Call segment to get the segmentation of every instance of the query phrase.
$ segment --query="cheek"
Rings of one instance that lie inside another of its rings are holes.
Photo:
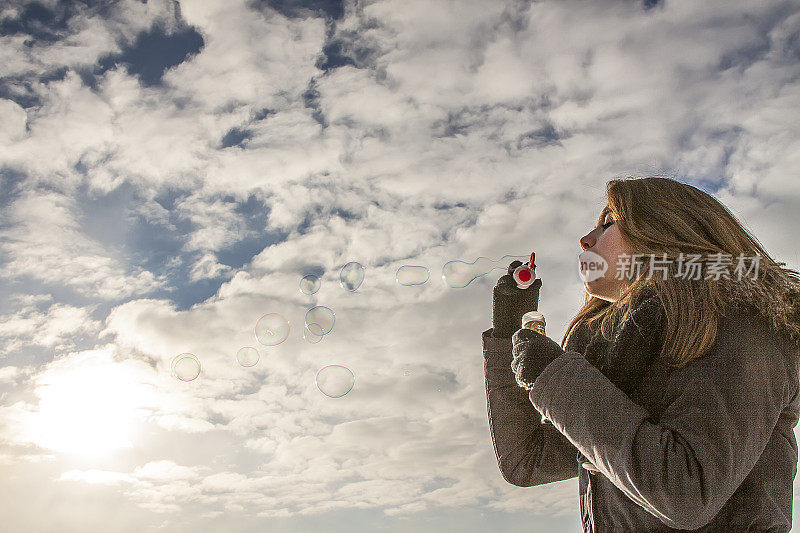
[[[606,244],[606,249],[608,252],[609,261],[612,261],[616,264],[623,260],[622,256],[630,256],[629,247],[616,225],[615,225],[610,228],[611,231],[608,236],[609,238]]]

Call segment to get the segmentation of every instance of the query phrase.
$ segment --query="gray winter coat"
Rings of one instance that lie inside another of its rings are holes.
[[[509,483],[525,487],[578,477],[583,531],[758,531],[785,532],[791,530],[793,481],[799,456],[793,429],[800,416],[798,388],[799,325],[793,313],[800,302],[779,301],[766,289],[759,314],[738,309],[721,318],[714,347],[708,355],[674,371],[658,358],[649,368],[640,387],[629,398],[578,352],[566,352],[546,367],[530,393],[517,386],[511,368],[511,339],[493,339],[491,328],[482,334],[490,431],[501,473]],[[742,296],[753,300],[752,289]]]

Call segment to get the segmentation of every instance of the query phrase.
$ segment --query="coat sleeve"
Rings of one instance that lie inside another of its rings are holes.
[[[795,354],[779,348],[778,339],[763,325],[757,327],[744,321],[725,330],[720,327],[716,343],[709,354],[671,373],[666,392],[667,405],[658,421],[651,420],[645,408],[633,402],[579,353],[567,352],[551,363],[537,379],[529,395],[532,405],[555,425],[609,480],[632,500],[670,527],[681,529],[696,529],[710,522],[747,476],[765,449],[781,412],[797,393],[797,378],[790,370]]]
[[[542,422],[542,417],[531,404],[527,392],[516,383],[511,367],[511,339],[493,339],[491,329],[483,333],[484,366],[487,398],[487,408],[492,441],[500,470],[505,480],[514,485],[527,487],[567,479],[578,475],[577,448],[551,424]]]

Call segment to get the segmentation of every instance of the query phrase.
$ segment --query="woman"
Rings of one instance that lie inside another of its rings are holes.
[[[797,363],[800,356],[800,275],[773,260],[725,207],[708,194],[671,178],[616,179],[607,183],[607,202],[596,227],[579,241],[584,253],[593,252],[609,265],[602,277],[586,280],[584,304],[567,329],[560,346],[542,334],[519,329],[521,314],[538,307],[539,280],[527,290],[517,289],[510,275],[501,276],[493,295],[493,327],[482,334],[490,428],[500,470],[507,481],[518,486],[533,486],[578,476],[583,531],[790,531],[792,514],[792,490],[798,455],[793,429],[800,416]],[[633,254],[642,254],[643,261],[631,261]]]

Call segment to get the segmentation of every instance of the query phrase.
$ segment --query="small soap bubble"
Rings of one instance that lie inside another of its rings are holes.
[[[310,295],[315,294],[319,290],[321,283],[320,278],[317,276],[312,274],[308,274],[301,279],[300,286],[300,291],[306,295]]]
[[[257,364],[259,360],[259,353],[256,348],[247,346],[239,349],[237,353],[236,358],[239,364],[244,367],[251,367]]]
[[[340,285],[345,289],[352,292],[357,290],[364,280],[364,267],[357,262],[350,262],[343,266],[340,272]]]
[[[448,261],[442,268],[442,280],[449,286],[453,288],[463,288],[469,285],[473,280],[490,272],[495,269],[507,269],[509,264],[514,260],[524,261],[530,256],[513,256],[507,255],[497,260],[492,260],[485,257],[480,257],[470,263],[459,260]]]
[[[313,331],[321,332],[322,331],[321,327],[316,324],[312,324],[310,329],[307,325],[304,329],[303,336],[306,341],[312,344],[318,343],[323,339],[323,335],[319,333],[314,333]]]
[[[329,333],[333,328],[335,321],[335,316],[333,311],[327,307],[323,306],[315,306],[306,313],[305,320],[306,328],[313,334],[321,336]]]
[[[347,394],[354,387],[354,375],[350,369],[340,365],[328,365],[318,371],[315,381],[318,389],[324,394],[332,398],[338,398]]]
[[[289,334],[290,328],[288,321],[281,315],[277,313],[270,313],[262,316],[257,322],[255,329],[255,337],[257,341],[263,345],[270,346],[275,346],[285,341]]]
[[[425,266],[403,265],[396,271],[396,280],[398,284],[405,286],[420,285],[426,283],[430,276],[429,271]]]
[[[182,381],[187,382],[191,381],[197,378],[200,372],[201,368],[199,360],[194,354],[188,353],[183,353],[173,358],[171,365],[171,372],[174,377]]]

